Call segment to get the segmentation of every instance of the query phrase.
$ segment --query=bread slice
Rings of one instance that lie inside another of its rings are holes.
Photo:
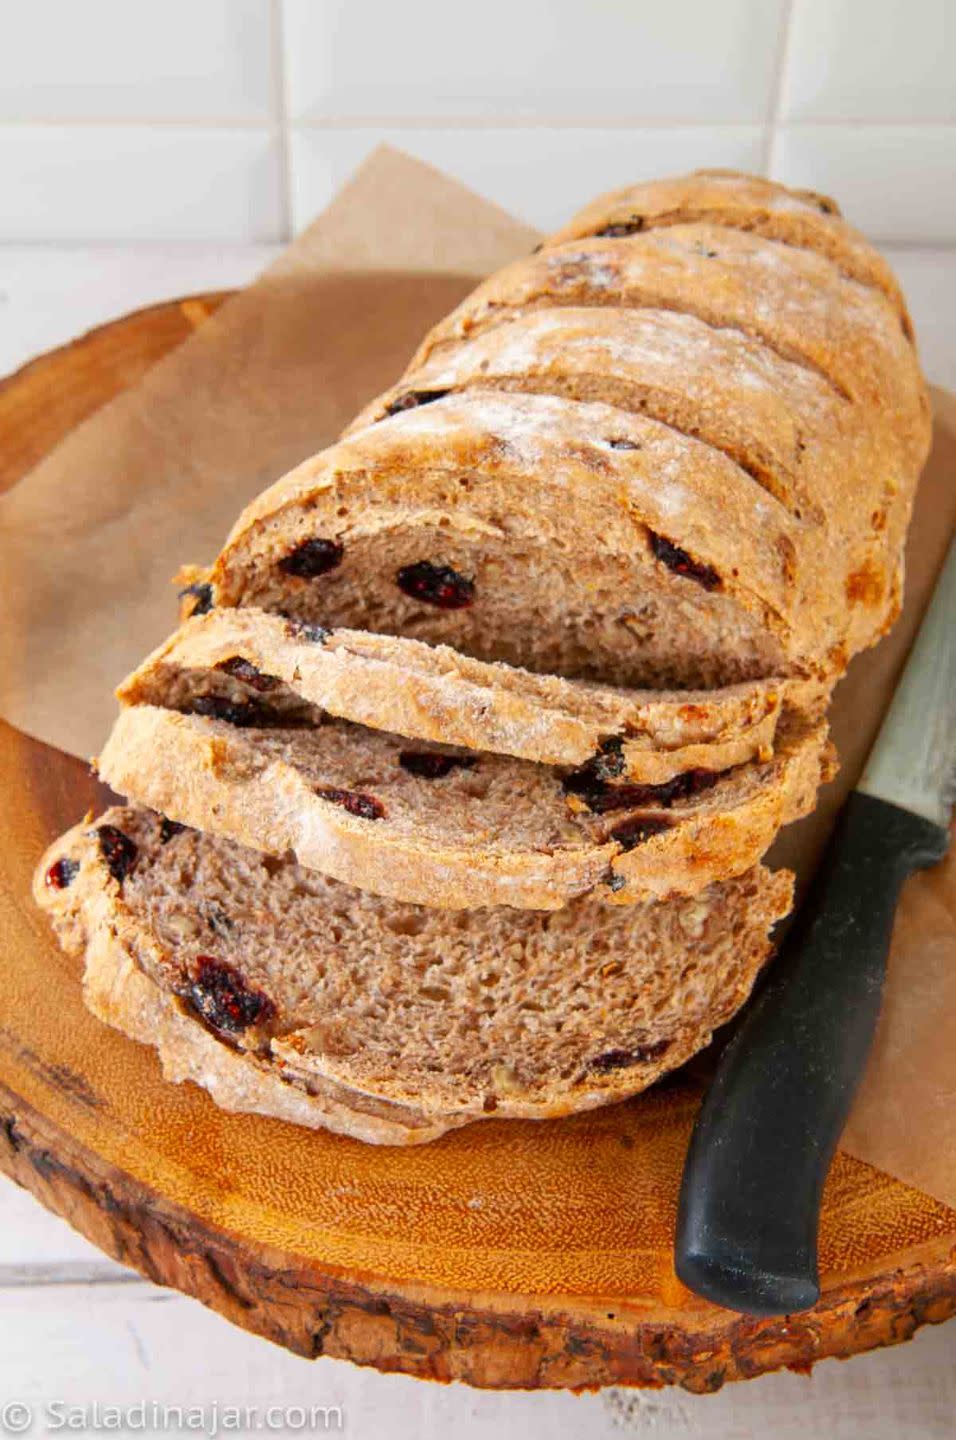
[[[553,910],[594,889],[621,905],[697,892],[709,883],[746,871],[765,853],[780,825],[812,808],[818,784],[829,767],[825,724],[793,723],[768,762],[756,761],[719,774],[692,769],[660,787],[609,782],[592,766],[563,774],[552,767],[445,746],[416,748],[400,737],[337,720],[309,726],[300,716],[269,712],[267,703],[238,709],[225,700],[181,698],[193,714],[142,704],[123,710],[97,764],[102,777],[116,792],[179,821],[273,854],[293,853],[302,865],[382,895],[447,909],[502,905]]]
[[[750,232],[794,247],[810,250],[832,261],[848,277],[882,291],[891,300],[909,334],[911,329],[901,290],[888,264],[861,234],[843,220],[835,200],[812,191],[792,189],[764,178],[730,170],[701,170],[687,175],[645,182],[612,191],[592,201],[545,241],[545,247],[589,236],[624,238],[652,229],[698,221],[722,227]]]
[[[438,399],[358,432],[298,467],[245,509],[199,593],[204,605],[253,606],[332,628],[342,625],[447,644],[477,658],[636,688],[714,688],[754,678],[810,672],[827,669],[836,635],[801,567],[820,570],[803,525],[722,453],[657,422],[610,406],[541,395],[477,391]]]
[[[622,238],[589,238],[547,246],[491,275],[429,332],[406,371],[407,389],[421,366],[447,348],[530,309],[587,306],[667,309],[690,315],[714,327],[742,332],[773,350],[778,356],[816,371],[841,397],[868,408],[908,436],[907,451],[918,466],[924,457],[929,411],[915,349],[902,328],[898,311],[881,291],[847,278],[833,263],[812,252],[714,224],[679,224]]]
[[[116,808],[71,830],[50,848],[37,871],[35,893],[67,951],[85,957],[85,997],[95,1015],[158,1050],[168,1079],[200,1083],[224,1109],[256,1112],[381,1143],[416,1144],[469,1121],[498,1117],[538,1119],[569,1114],[633,1095],[699,1050],[744,1001],[769,949],[768,932],[791,904],[791,876],[758,868],[694,897],[625,911],[584,901],[556,915],[485,909],[455,915],[384,900],[215,837],[177,828],[156,813]]]
[[[821,447],[829,448],[852,411],[820,374],[786,359],[739,331],[714,327],[694,316],[670,310],[564,306],[517,312],[478,336],[446,348],[361,412],[350,431],[380,420],[402,405],[412,382],[418,402],[432,394],[471,388],[512,389],[605,403],[632,412],[646,414],[723,451],[793,515],[822,512],[828,493],[801,472],[798,442],[803,438],[810,465]]]
[[[716,691],[625,691],[470,659],[446,646],[433,647],[411,639],[343,629],[327,631],[252,608],[211,611],[189,619],[119,686],[117,696],[126,705],[147,704],[188,711],[207,698],[238,710],[252,706],[317,725],[326,714],[421,741],[444,743],[562,767],[590,765],[609,778],[659,784],[695,767],[715,771],[772,755],[776,727],[784,709],[820,719],[828,696],[822,686],[788,680],[757,681]]]

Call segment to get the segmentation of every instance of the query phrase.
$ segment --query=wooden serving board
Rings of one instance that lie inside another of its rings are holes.
[[[329,1355],[425,1377],[499,1387],[582,1387],[679,1383],[696,1392],[716,1389],[724,1382],[906,1339],[918,1326],[956,1313],[956,1211],[841,1153],[827,1183],[821,1241],[823,1298],[815,1310],[784,1320],[755,1320],[696,1299],[673,1276],[671,1246],[681,1164],[700,1092],[689,1071],[630,1103],[556,1123],[484,1122],[420,1149],[384,1149],[259,1118],[224,1114],[197,1087],[166,1085],[153,1053],[97,1023],[82,1007],[77,968],[60,954],[28,894],[33,866],[49,839],[103,799],[85,766],[0,724],[0,1160],[0,1167],[114,1258],[203,1301],[234,1322],[306,1356]],[[215,295],[140,311],[32,364],[0,386],[0,487],[10,485],[79,421],[143,373],[222,301]]]

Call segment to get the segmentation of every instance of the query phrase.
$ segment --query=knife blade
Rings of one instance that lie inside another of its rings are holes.
[[[956,795],[956,542],[952,544],[899,684],[856,789],[948,829]]]
[[[823,1184],[871,1047],[879,1012],[894,916],[902,883],[912,871],[937,863],[946,853],[956,770],[956,550],[954,542],[860,783],[845,804],[816,878],[779,953],[720,1060],[696,1122],[686,1160],[678,1208],[674,1268],[688,1288],[726,1307],[757,1315],[783,1315],[811,1307],[819,1297],[817,1238]]]

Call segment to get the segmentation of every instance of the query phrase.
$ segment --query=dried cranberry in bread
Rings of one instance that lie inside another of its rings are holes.
[[[820,780],[830,773],[825,724],[793,722],[780,732],[775,756],[719,773],[691,770],[658,787],[606,780],[589,767],[570,773],[516,759],[441,746],[422,751],[400,737],[336,720],[309,726],[301,716],[269,711],[268,696],[240,708],[224,697],[177,695],[186,712],[139,704],[122,711],[98,763],[101,776],[116,792],[182,822],[277,856],[291,851],[302,865],[382,895],[449,910],[492,905],[554,909],[593,889],[621,905],[697,892],[711,882],[743,873],[766,852],[781,824],[811,810]]]
[[[375,897],[220,839],[175,827],[147,810],[116,809],[74,828],[51,847],[37,870],[35,891],[63,946],[85,960],[85,997],[94,1014],[159,1052],[167,1079],[202,1084],[225,1110],[252,1111],[381,1143],[414,1145],[467,1122],[492,1117],[545,1118],[573,1113],[634,1094],[699,1050],[744,1001],[769,948],[768,931],[790,906],[791,876],[758,868],[688,899],[623,911],[585,901],[556,914],[479,910],[453,916]],[[119,879],[110,872],[103,833],[123,836],[133,859]],[[50,874],[70,876],[63,885],[48,881]]]
[[[324,713],[428,743],[440,742],[562,767],[588,766],[606,778],[659,784],[689,769],[722,770],[752,759],[769,759],[782,710],[820,717],[827,697],[822,686],[785,680],[758,681],[714,691],[626,691],[471,659],[445,646],[430,646],[416,640],[343,629],[324,630],[251,609],[217,609],[189,620],[147,658],[116,692],[124,705],[149,704],[178,709],[195,708],[196,698],[210,697],[241,710],[267,702],[270,710],[318,724]]]

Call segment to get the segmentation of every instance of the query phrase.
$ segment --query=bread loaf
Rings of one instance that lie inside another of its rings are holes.
[[[807,812],[833,765],[824,712],[852,654],[879,639],[900,609],[904,536],[931,425],[907,310],[889,267],[823,196],[721,171],[637,185],[597,200],[530,255],[491,277],[427,335],[400,381],[366,407],[339,441],[273,484],[243,511],[211,567],[182,572],[185,624],[119,687],[123,710],[99,761],[102,777],[135,803],[70,831],[44,858],[35,886],[65,948],[84,957],[87,1002],[97,1015],[158,1049],[167,1075],[203,1084],[218,1103],[387,1143],[419,1143],[477,1118],[559,1116],[634,1094],[696,1051],[745,999],[791,894],[791,878],[758,865],[781,825]]]

